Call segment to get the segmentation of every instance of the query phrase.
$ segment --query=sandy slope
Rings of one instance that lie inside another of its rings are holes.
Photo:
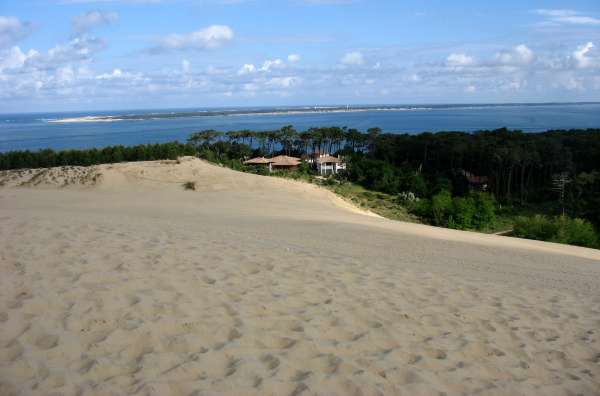
[[[312,186],[279,179],[242,174],[194,160],[178,163],[145,163],[0,174],[0,305],[0,395],[95,394],[99,395],[308,394],[480,394],[505,395],[600,394],[600,252],[591,250],[393,222],[360,213],[331,194]],[[184,191],[181,183],[195,179],[198,191]]]

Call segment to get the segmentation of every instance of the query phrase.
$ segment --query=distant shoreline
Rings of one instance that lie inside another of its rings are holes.
[[[108,115],[104,116],[89,116],[65,118],[54,120],[48,120],[49,123],[74,123],[97,122],[108,122],[138,120],[168,119],[194,117],[236,116],[259,115],[289,115],[331,113],[342,113],[347,112],[352,113],[374,111],[421,111],[434,110],[430,107],[384,107],[370,108],[364,107],[360,108],[356,107],[342,108],[329,108],[317,107],[313,109],[305,108],[307,109],[257,110],[204,111],[143,114]]]
[[[69,117],[47,120],[48,123],[83,123],[129,121],[205,117],[262,115],[269,116],[286,115],[341,113],[378,112],[394,111],[392,112],[426,111],[460,109],[478,109],[521,106],[546,106],[575,105],[598,104],[595,102],[583,102],[579,103],[516,103],[494,104],[461,104],[429,105],[390,105],[368,106],[316,106],[312,107],[304,106],[280,108],[248,109],[213,110],[178,111],[168,112],[119,114],[111,115],[89,115],[77,117]]]

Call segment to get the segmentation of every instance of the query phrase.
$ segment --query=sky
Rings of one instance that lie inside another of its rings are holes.
[[[0,112],[71,111],[81,110],[255,106],[533,102],[600,101],[600,1],[507,1],[289,0],[0,0]]]

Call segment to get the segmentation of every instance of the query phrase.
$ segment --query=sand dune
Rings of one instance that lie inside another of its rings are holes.
[[[0,347],[0,395],[216,395],[388,395],[480,394],[487,395],[600,395],[600,251],[394,222],[365,214],[319,187],[287,180],[243,174],[188,158],[184,160],[0,173]],[[184,191],[182,183],[195,180],[197,191]]]

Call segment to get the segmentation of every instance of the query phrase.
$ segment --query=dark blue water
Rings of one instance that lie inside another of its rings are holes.
[[[376,111],[267,115],[261,114],[231,115],[135,120],[107,122],[63,123],[50,123],[48,120],[95,115],[144,114],[156,113],[161,110],[152,111],[12,114],[0,114],[0,151],[51,148],[55,149],[99,147],[118,144],[127,145],[164,142],[175,140],[184,141],[193,132],[205,129],[215,129],[224,131],[241,129],[264,130],[274,130],[290,124],[299,130],[325,126],[345,126],[365,131],[371,127],[381,127],[385,132],[400,133],[417,133],[425,131],[472,131],[505,127],[531,132],[553,129],[600,128],[600,103],[594,104],[499,105],[461,106],[428,106],[406,111]],[[170,109],[163,112],[175,111]]]

